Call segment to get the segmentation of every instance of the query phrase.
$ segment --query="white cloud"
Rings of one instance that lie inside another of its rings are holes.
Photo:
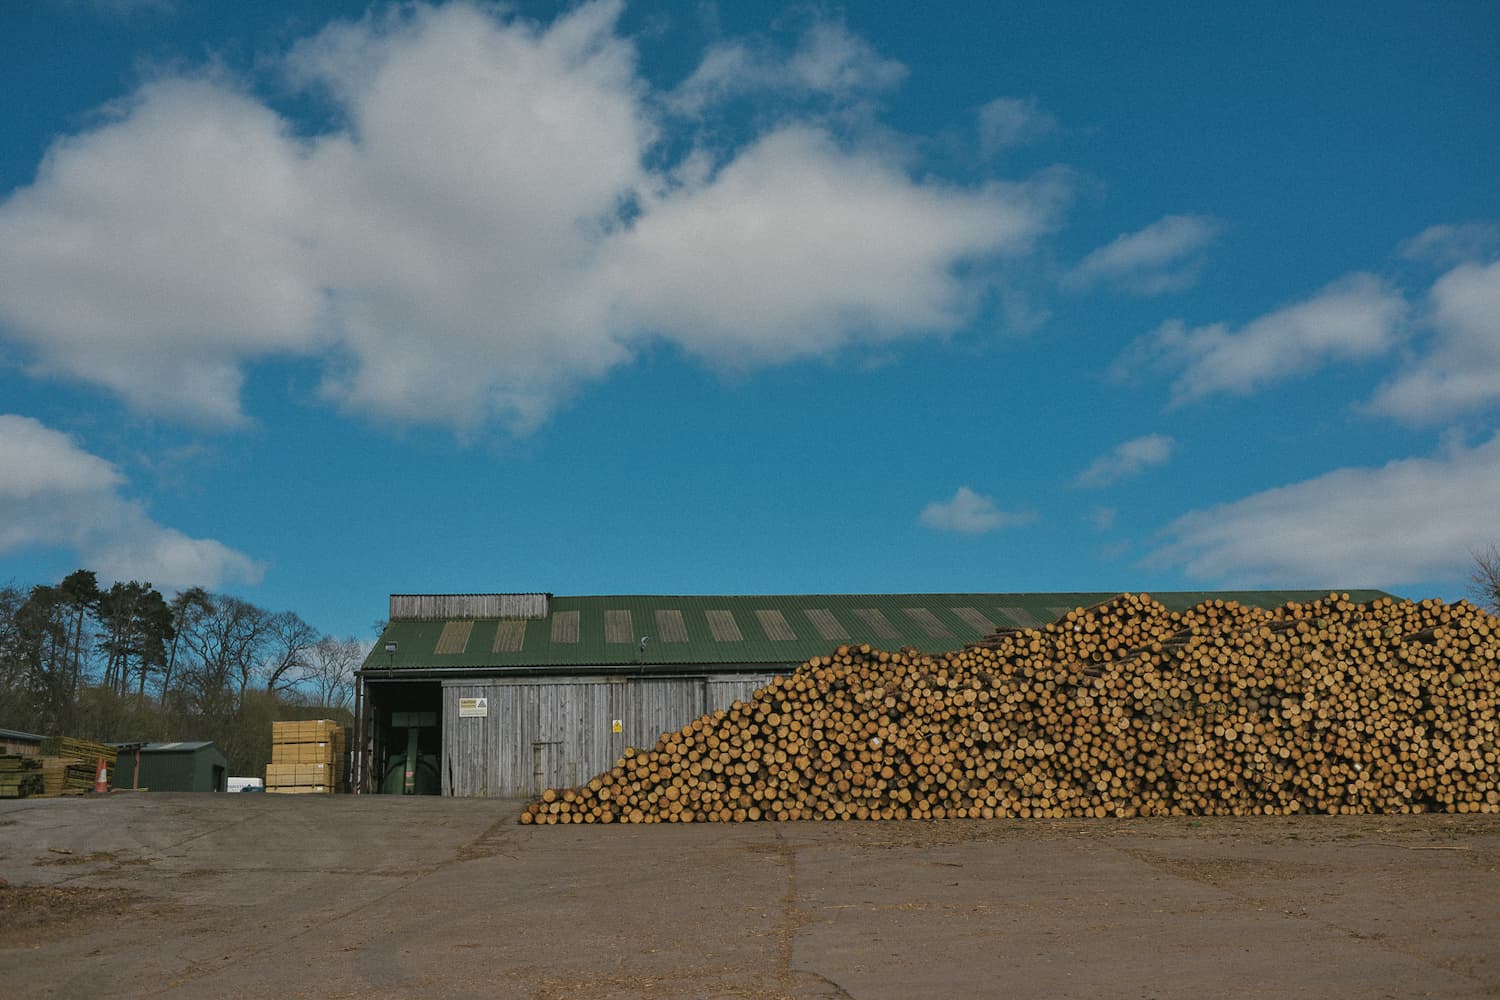
[[[1246,395],[1268,383],[1313,371],[1330,360],[1362,361],[1388,354],[1400,341],[1407,312],[1406,299],[1373,276],[1357,273],[1328,286],[1311,298],[1257,318],[1236,331],[1223,323],[1191,329],[1178,320],[1169,321],[1149,337],[1133,346],[1116,365],[1117,372],[1145,364],[1178,372],[1171,389],[1173,407],[1222,393]]]
[[[145,86],[116,118],[91,133],[58,142],[47,154],[34,184],[0,204],[0,320],[35,349],[38,369],[66,373],[109,387],[141,409],[194,415],[226,423],[238,419],[239,357],[304,348],[323,308],[303,223],[309,205],[296,175],[298,152],[274,114],[226,87],[205,81],[171,80]]]
[[[708,50],[693,73],[665,98],[667,106],[678,114],[697,115],[713,105],[737,97],[759,93],[825,97],[841,102],[884,91],[902,83],[908,70],[899,62],[881,57],[866,41],[850,33],[844,25],[821,20],[805,30],[795,51],[783,52],[769,45],[741,40],[719,44]]]
[[[1467,572],[1472,553],[1494,539],[1495,498],[1500,497],[1500,436],[1498,432],[1487,443],[1471,448],[1455,445],[1435,457],[1398,460],[1378,468],[1341,468],[1318,477],[1184,515],[1166,527],[1167,542],[1149,557],[1154,565],[1181,566],[1190,577],[1228,586],[1328,587],[1395,587],[1405,583],[1460,576]]]
[[[1449,267],[1456,264],[1480,260],[1500,251],[1500,224],[1484,222],[1459,223],[1432,226],[1402,244],[1398,251],[1405,258]]]
[[[48,428],[33,419],[11,414],[0,414],[0,479],[0,499],[6,502],[29,501],[41,496],[58,493],[68,494],[110,491],[123,482],[123,477],[109,462],[78,449],[66,435]]]
[[[1404,367],[1377,390],[1370,404],[1370,410],[1414,423],[1431,423],[1500,402],[1500,261],[1486,266],[1467,262],[1444,274],[1429,292],[1427,321],[1433,332],[1429,352]]]
[[[975,258],[1021,251],[1053,222],[1063,181],[1053,174],[1031,183],[962,188],[913,178],[896,153],[845,142],[794,118],[715,161],[700,152],[665,168],[648,167],[663,147],[657,97],[637,72],[635,47],[617,33],[618,2],[583,5],[546,26],[502,18],[495,7],[408,5],[328,28],[297,46],[283,63],[293,82],[326,91],[337,126],[310,138],[252,94],[217,76],[166,76],[142,87],[101,126],[55,143],[31,185],[0,201],[0,334],[21,348],[33,373],[103,385],[139,410],[228,425],[244,419],[240,392],[246,366],[271,357],[305,357],[325,365],[324,393],[343,408],[389,420],[473,427],[495,419],[518,433],[532,429],[577,387],[628,361],[644,342],[661,337],[719,365],[763,364],[953,327],[967,317],[994,268],[964,268]],[[793,54],[773,61],[804,91],[843,94],[889,87],[905,73],[841,27],[813,28]]]
[[[1152,434],[1125,441],[1118,445],[1107,454],[1097,458],[1076,477],[1075,484],[1085,488],[1100,488],[1137,475],[1147,468],[1164,464],[1170,459],[1175,442],[1169,435]]]
[[[661,333],[689,350],[730,367],[829,352],[852,341],[880,340],[957,325],[969,304],[951,263],[974,255],[1021,251],[1048,224],[1049,195],[1024,186],[995,186],[976,192],[915,183],[874,154],[841,150],[824,131],[790,126],[761,139],[704,184],[676,189],[646,204],[637,224],[611,241],[606,269],[609,293],[627,324]]]
[[[1214,218],[1196,215],[1169,215],[1136,232],[1124,234],[1088,254],[1065,278],[1065,284],[1076,289],[1105,284],[1139,295],[1153,295],[1187,289],[1197,282],[1203,263],[1202,251],[1217,237],[1222,227]]]
[[[1055,131],[1058,123],[1054,117],[1040,109],[1039,101],[1034,97],[1019,98],[1001,97],[990,101],[978,110],[978,127],[981,152],[986,156],[992,156],[1005,149],[1028,143]]]
[[[1008,512],[1000,510],[991,498],[976,493],[966,486],[960,486],[953,497],[946,501],[935,501],[926,505],[920,515],[920,521],[924,526],[941,531],[969,534],[986,533],[1000,528],[1025,524],[1035,520],[1035,514],[1028,512]]]
[[[167,589],[195,585],[213,588],[228,578],[256,583],[264,571],[257,562],[213,539],[195,539],[154,522],[140,504],[119,495],[125,479],[111,463],[78,447],[69,436],[28,417],[0,413],[0,553],[32,547],[58,545],[73,549],[82,562],[108,579],[145,579]]]

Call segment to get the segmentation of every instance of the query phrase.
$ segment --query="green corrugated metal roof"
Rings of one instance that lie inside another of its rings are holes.
[[[366,670],[464,670],[635,666],[671,668],[785,665],[799,663],[847,643],[890,649],[909,647],[935,652],[957,649],[990,633],[986,625],[1031,627],[1053,621],[1069,609],[1096,605],[1117,595],[1113,592],[1088,593],[691,596],[649,595],[551,596],[547,617],[527,620],[465,619],[455,626],[444,620],[391,620],[363,666]],[[1152,594],[1164,606],[1179,612],[1214,597],[1266,608],[1327,597],[1328,591],[1214,591]],[[1364,602],[1386,595],[1378,590],[1348,591],[1351,601]],[[388,640],[398,643],[394,656],[383,651]],[[638,648],[641,637],[649,637],[644,653]]]

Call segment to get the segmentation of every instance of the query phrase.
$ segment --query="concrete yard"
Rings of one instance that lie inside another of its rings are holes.
[[[0,993],[7,997],[699,997],[893,998],[940,997],[1500,997],[1500,816],[1279,817],[1215,819],[522,827],[518,803],[467,799],[145,793],[0,802]]]

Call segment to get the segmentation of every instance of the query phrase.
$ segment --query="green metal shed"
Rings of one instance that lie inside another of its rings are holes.
[[[137,750],[122,749],[114,771],[114,788],[127,789],[134,787],[156,791],[221,792],[226,790],[228,769],[226,755],[210,741],[146,743]],[[138,776],[136,769],[137,760],[139,764]]]

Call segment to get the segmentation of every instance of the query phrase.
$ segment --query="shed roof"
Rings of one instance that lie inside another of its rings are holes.
[[[215,745],[212,741],[177,741],[173,742],[161,742],[147,743],[140,748],[141,752],[195,752]]]
[[[1073,609],[1095,605],[1117,596],[1115,592],[983,593],[848,595],[655,595],[547,596],[540,614],[523,617],[392,618],[365,661],[364,671],[480,672],[536,669],[652,667],[665,670],[743,666],[752,669],[799,663],[846,643],[889,649],[909,647],[936,652],[956,649],[989,635],[998,627],[1041,627]],[[1261,591],[1171,592],[1151,595],[1166,607],[1180,611],[1215,598],[1266,608],[1326,598],[1328,591]],[[1376,590],[1348,591],[1351,601],[1364,602],[1388,595]],[[397,645],[393,654],[384,649],[391,641]]]
[[[6,729],[0,729],[0,738],[6,739],[19,742],[41,742],[45,740],[45,737],[41,735]]]

